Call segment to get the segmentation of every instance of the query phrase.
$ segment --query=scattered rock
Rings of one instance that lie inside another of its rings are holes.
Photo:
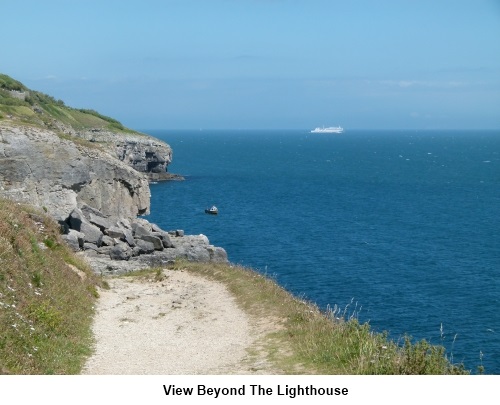
[[[136,241],[135,239],[136,246],[138,249],[139,254],[146,254],[153,253],[155,250],[154,244],[150,242],[141,239],[137,239]]]
[[[112,226],[107,229],[104,230],[104,231],[108,236],[112,238],[116,238],[121,240],[125,240],[125,234],[124,229],[118,227]]]
[[[98,249],[97,245],[90,243],[86,242],[85,244],[84,242],[84,250],[89,251],[89,250],[92,251],[98,252]]]
[[[110,249],[109,255],[112,260],[129,260],[132,255],[132,251],[130,247],[128,245],[124,244],[117,244]]]
[[[114,239],[111,237],[107,235],[104,235],[102,238],[102,245],[107,246],[114,246],[116,244]]]
[[[136,240],[141,240],[152,243],[154,247],[155,250],[163,250],[163,243],[161,239],[151,234],[147,234],[149,235],[141,235],[137,237],[137,234],[136,236]]]
[[[102,243],[103,234],[98,227],[95,226],[85,221],[81,223],[81,226],[79,231],[85,235],[85,242],[93,243],[99,247]]]
[[[84,246],[84,234],[75,230],[71,229],[70,229],[68,234],[62,235],[62,239],[68,244],[73,251],[80,251]]]
[[[103,232],[107,229],[112,228],[112,223],[107,219],[100,216],[98,216],[92,213],[91,212],[88,216],[89,218],[89,222],[93,225],[97,227]]]

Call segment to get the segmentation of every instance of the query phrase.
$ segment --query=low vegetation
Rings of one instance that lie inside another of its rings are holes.
[[[88,109],[77,109],[66,106],[62,100],[57,100],[53,97],[40,92],[29,89],[20,82],[4,74],[0,74],[0,120],[5,119],[15,120],[20,123],[52,128],[54,119],[77,130],[88,129],[97,129],[129,133],[133,132],[122,125],[119,121],[101,114],[94,110]]]
[[[37,212],[32,208],[0,198],[0,373],[19,374],[78,374],[86,358],[91,352],[93,340],[91,332],[91,325],[97,293],[98,278],[91,272],[87,265],[71,252],[60,240],[58,226],[42,212]]]
[[[379,374],[397,375],[402,374],[469,374],[461,365],[452,364],[447,358],[444,347],[429,344],[424,340],[415,343],[406,335],[399,344],[388,339],[386,334],[373,332],[368,324],[360,324],[352,310],[335,308],[327,313],[320,311],[314,304],[296,298],[279,286],[271,279],[263,276],[253,270],[231,265],[178,262],[173,268],[186,270],[224,283],[235,296],[242,308],[257,320],[266,317],[274,320],[280,327],[267,336],[265,344],[271,360],[281,369],[290,374],[360,374],[364,375]]]

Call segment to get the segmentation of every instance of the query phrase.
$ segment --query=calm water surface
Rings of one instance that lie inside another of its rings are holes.
[[[395,340],[405,333],[445,346],[455,362],[462,362],[473,371],[482,363],[489,374],[500,374],[500,316],[497,311],[500,297],[500,134],[494,131],[461,132],[348,131],[343,134],[310,134],[306,131],[146,131],[170,144],[175,152],[169,171],[186,176],[186,181],[152,184],[152,214],[147,218],[165,229],[183,229],[190,234],[206,234],[212,243],[225,248],[231,261],[252,267],[273,277],[288,290],[315,302],[322,307],[337,305],[359,310],[360,322],[368,321],[376,331],[388,331]],[[203,210],[214,203],[219,209],[219,216],[205,215]]]

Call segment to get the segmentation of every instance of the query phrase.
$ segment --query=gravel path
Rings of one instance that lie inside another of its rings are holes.
[[[83,374],[132,375],[168,375],[271,374],[280,373],[272,369],[265,359],[265,353],[259,349],[258,339],[266,333],[265,327],[254,322],[238,307],[233,298],[223,285],[183,271],[164,270],[165,278],[161,281],[147,280],[135,277],[109,278],[110,289],[101,291],[93,327],[96,342],[95,353],[84,366]],[[248,348],[253,348],[250,356]]]

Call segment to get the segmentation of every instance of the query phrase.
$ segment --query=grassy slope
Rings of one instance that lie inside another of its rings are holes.
[[[34,91],[29,89],[21,83],[4,74],[0,74],[0,120],[5,119],[13,119],[20,123],[41,126],[50,127],[53,120],[58,120],[64,124],[72,127],[76,130],[95,128],[107,130],[115,132],[136,133],[124,127],[121,123],[114,119],[100,114],[94,110],[74,109],[67,106],[60,100],[56,100],[52,97],[40,92]],[[13,97],[9,91],[29,92],[29,96],[24,100]]]
[[[90,327],[93,315],[93,307],[97,294],[96,285],[98,281],[87,266],[66,247],[59,238],[59,227],[49,218],[30,207],[0,199],[0,331],[0,373],[23,374],[71,374],[78,373],[86,357],[91,352],[92,338]]]
[[[174,266],[223,283],[234,295],[241,307],[255,319],[266,317],[280,324],[280,328],[266,337],[265,345],[272,361],[280,368],[291,374],[389,374],[393,375],[404,374],[468,374],[461,365],[453,365],[448,361],[443,347],[429,344],[424,340],[414,343],[410,337],[404,337],[399,345],[387,339],[386,335],[372,332],[368,324],[359,324],[354,313],[349,313],[349,309],[339,310],[326,314],[318,310],[315,305],[296,298],[279,286],[272,280],[261,275],[250,269],[229,265],[179,262]]]

